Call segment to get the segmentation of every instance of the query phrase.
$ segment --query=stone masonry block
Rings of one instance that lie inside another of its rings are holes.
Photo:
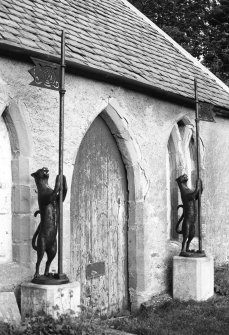
[[[18,243],[20,244],[13,243],[13,261],[20,262],[18,263],[23,264],[27,266],[30,265],[31,259],[31,253],[32,247],[30,242],[28,243]]]
[[[20,325],[21,319],[20,313],[18,307],[15,296],[13,292],[0,292],[0,321],[9,323],[15,325]],[[3,331],[3,333],[0,331],[1,334],[7,333]]]
[[[142,201],[137,202],[135,201],[129,201],[128,203],[129,221],[128,219],[129,226],[129,230],[141,229],[139,228],[142,227],[143,227],[144,209],[144,202]]]
[[[13,159],[11,164],[12,168],[12,179],[14,184],[17,185],[19,184],[28,185],[30,184],[30,178],[29,163],[29,159],[25,157],[21,157],[18,159]]]
[[[143,218],[143,203],[141,202],[137,203],[130,200],[128,210],[129,215],[128,226],[128,240],[129,256],[131,256],[137,252],[137,255],[140,251],[140,254],[142,248],[138,249],[136,245],[144,245],[144,239]]]
[[[205,257],[197,258],[187,257],[173,256],[173,298],[183,301],[193,300],[198,301],[204,301],[213,296],[214,292],[214,263],[212,257]]]
[[[20,299],[18,292],[18,286],[23,282],[26,280],[31,280],[34,273],[31,269],[18,263],[19,262],[9,262],[11,263],[0,264],[0,292],[7,292],[11,291],[12,292],[14,291],[17,296],[17,299]]]
[[[61,314],[72,313],[76,316],[80,313],[80,286],[79,282],[73,282],[68,284],[56,285],[41,285],[30,283],[23,283],[21,286],[21,312],[22,320],[24,320],[26,316],[31,316],[36,314],[40,312],[50,315],[56,318]]]
[[[13,232],[13,242],[17,243],[19,242],[30,241],[35,231],[35,221],[33,217],[29,214],[15,214],[12,216]]]
[[[16,213],[29,213],[30,211],[30,188],[31,187],[27,186],[17,185],[19,186],[14,186],[12,190],[12,196],[13,200],[12,202],[13,208],[13,212]]]
[[[129,200],[132,201],[143,201],[143,192],[142,185],[143,187],[142,178],[142,174],[139,165],[129,165],[131,166],[126,166],[128,182]]]

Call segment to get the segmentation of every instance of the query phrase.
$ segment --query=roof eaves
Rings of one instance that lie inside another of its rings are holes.
[[[82,76],[93,78],[107,82],[117,85],[122,85],[128,89],[132,89],[136,91],[151,95],[153,93],[158,97],[168,101],[173,101],[176,103],[194,108],[195,104],[194,98],[190,95],[188,96],[184,93],[177,94],[175,88],[172,93],[165,89],[165,85],[159,85],[159,82],[157,87],[149,83],[147,79],[144,79],[144,76],[139,77],[127,75],[121,75],[111,69],[107,70],[102,69],[99,65],[86,64],[82,58],[82,62],[78,59],[66,57],[66,63],[68,71],[72,73],[76,73]],[[49,61],[60,62],[60,57],[54,55],[48,52],[38,50],[38,49],[28,46],[26,49],[22,46],[18,46],[18,44],[13,42],[5,41],[0,41],[0,50],[12,56],[12,51],[16,55],[21,55],[25,61],[25,55],[29,61],[31,57],[37,57]],[[224,116],[229,117],[229,111],[223,107],[220,104],[216,106],[218,108],[219,114]]]
[[[85,64],[81,63],[78,59],[71,58],[66,57],[66,62],[67,68],[69,72],[78,73],[83,76],[88,73],[97,74],[95,76],[98,80],[102,80],[123,84],[128,84],[126,85],[133,88],[136,90],[145,92],[147,94],[154,92],[170,100],[170,98],[175,99],[178,103],[182,101],[182,105],[183,104],[193,105],[194,100],[181,95],[176,93],[171,93],[167,91],[162,88],[155,87],[146,80],[138,78],[137,79],[118,74],[110,69],[110,71],[105,70],[100,67],[96,66],[92,66]],[[25,55],[29,61],[33,57],[37,57],[44,60],[54,62],[60,62],[60,55],[59,57],[44,51],[41,51],[35,48],[29,46],[25,48],[22,46],[18,46],[18,44],[13,42],[7,41],[0,41],[0,48],[2,54],[4,55],[4,51],[8,54],[12,56],[12,54],[22,56],[25,61]]]

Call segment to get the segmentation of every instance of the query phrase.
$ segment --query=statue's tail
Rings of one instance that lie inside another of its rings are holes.
[[[32,241],[32,246],[34,250],[37,250],[36,241],[36,239],[39,233],[40,228],[40,224],[39,224],[33,236]],[[40,215],[40,211],[39,210],[35,212],[34,214],[35,218],[39,213]]]
[[[36,210],[38,211],[35,211],[34,216],[35,218],[39,213],[40,215],[40,210]]]
[[[184,210],[181,216],[176,225],[176,229],[175,229],[178,234],[182,234],[182,230],[178,230],[179,226],[179,225],[181,222],[182,220],[183,222],[184,216]],[[178,207],[177,205],[177,211],[180,207],[181,208],[183,209],[183,205],[179,205]]]

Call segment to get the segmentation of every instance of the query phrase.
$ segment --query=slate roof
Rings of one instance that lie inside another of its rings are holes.
[[[6,45],[14,46],[55,56],[60,54],[60,33],[63,28],[66,32],[66,59],[91,68],[101,69],[128,78],[136,80],[166,91],[190,98],[194,98],[193,85],[193,77],[197,77],[199,84],[199,100],[210,102],[217,106],[229,108],[229,89],[225,88],[211,75],[196,65],[192,58],[188,57],[168,38],[146,20],[124,0],[0,0],[0,48]]]

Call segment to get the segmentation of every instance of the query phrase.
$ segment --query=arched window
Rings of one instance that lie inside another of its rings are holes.
[[[11,207],[12,187],[11,160],[11,150],[10,141],[7,129],[4,120],[2,116],[0,116],[0,263],[6,263],[12,261],[12,211]]]
[[[178,235],[176,232],[175,228],[181,213],[178,213],[177,206],[182,203],[179,190],[177,185],[176,178],[185,173],[188,175],[188,184],[189,188],[194,188],[196,180],[196,151],[195,138],[193,132],[193,126],[186,118],[181,120],[173,127],[168,143],[168,155],[169,169],[168,188],[169,196],[168,194],[169,202],[169,208],[170,234],[170,238],[174,240],[178,240]]]

